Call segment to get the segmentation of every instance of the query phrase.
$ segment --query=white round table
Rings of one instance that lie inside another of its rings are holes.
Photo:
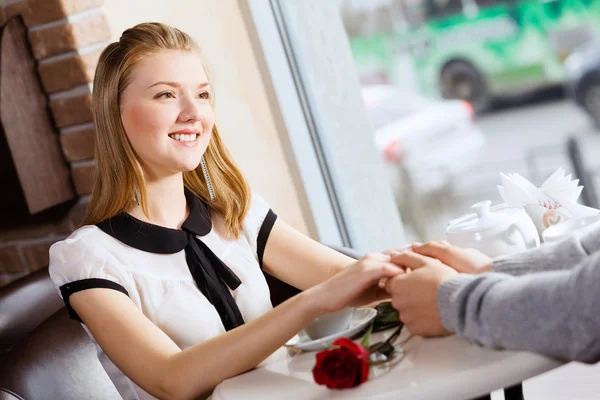
[[[212,395],[213,400],[259,399],[263,400],[300,399],[306,400],[315,399],[428,399],[463,400],[485,395],[495,390],[511,386],[564,364],[564,363],[538,354],[522,351],[502,351],[483,348],[456,336],[432,339],[412,336],[404,329],[397,343],[403,343],[404,355],[401,361],[384,375],[369,380],[357,388],[340,390],[330,390],[313,382],[312,369],[315,363],[315,352],[294,354],[282,347],[257,368],[244,374],[226,380],[216,387]],[[373,335],[372,343],[390,335],[391,330]]]

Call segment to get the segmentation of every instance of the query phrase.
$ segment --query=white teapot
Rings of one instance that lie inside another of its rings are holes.
[[[447,241],[454,245],[466,248],[474,248],[493,258],[499,256],[517,253],[540,245],[540,240],[538,232],[534,223],[523,208],[513,208],[500,205],[490,208],[492,201],[486,200],[472,206],[476,213],[463,216],[450,222],[446,230]]]

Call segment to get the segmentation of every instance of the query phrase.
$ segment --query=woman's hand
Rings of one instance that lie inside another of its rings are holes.
[[[390,278],[405,272],[396,265],[390,262],[390,256],[376,253],[367,255],[324,282],[307,290],[316,307],[321,313],[334,312],[348,306],[358,306],[389,298],[388,294],[384,288],[378,286],[378,282],[383,278]]]
[[[471,248],[462,248],[450,245],[447,241],[433,241],[423,244],[416,244],[412,245],[412,252],[440,260],[444,264],[451,267],[459,272],[466,273],[475,274],[487,272],[491,270],[492,259],[479,251]]]

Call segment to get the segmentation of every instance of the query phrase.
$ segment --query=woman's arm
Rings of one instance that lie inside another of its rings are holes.
[[[329,248],[295,230],[280,219],[277,219],[271,231],[263,257],[263,267],[265,271],[279,279],[301,290],[305,290],[326,280],[334,275],[345,267],[355,262],[356,260]]]
[[[290,299],[263,316],[257,319],[207,341],[182,350],[163,332],[155,325],[122,293],[108,289],[90,289],[74,293],[70,298],[71,305],[86,325],[102,349],[118,368],[145,390],[157,397],[167,399],[194,398],[209,391],[223,380],[244,372],[256,366],[319,315],[343,308],[368,292],[374,299],[387,297],[387,293],[378,287],[377,283],[381,278],[394,276],[402,270],[387,262],[390,258],[370,256],[362,259],[324,283],[316,286]]]

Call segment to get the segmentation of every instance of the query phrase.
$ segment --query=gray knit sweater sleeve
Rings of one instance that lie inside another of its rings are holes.
[[[523,275],[535,272],[571,269],[589,254],[594,253],[600,249],[600,226],[598,227],[591,227],[583,232],[579,232],[559,243],[550,245],[542,245],[541,247],[515,255],[500,257],[493,260],[492,267],[493,272],[501,272],[513,275]]]
[[[594,363],[600,361],[600,314],[597,309],[600,302],[600,251],[585,257],[573,268],[532,274],[516,277],[501,273],[474,275],[460,274],[444,282],[439,288],[437,301],[442,323],[448,329],[470,340],[489,347],[530,350],[560,359]],[[558,254],[553,263],[561,263],[561,258]]]

